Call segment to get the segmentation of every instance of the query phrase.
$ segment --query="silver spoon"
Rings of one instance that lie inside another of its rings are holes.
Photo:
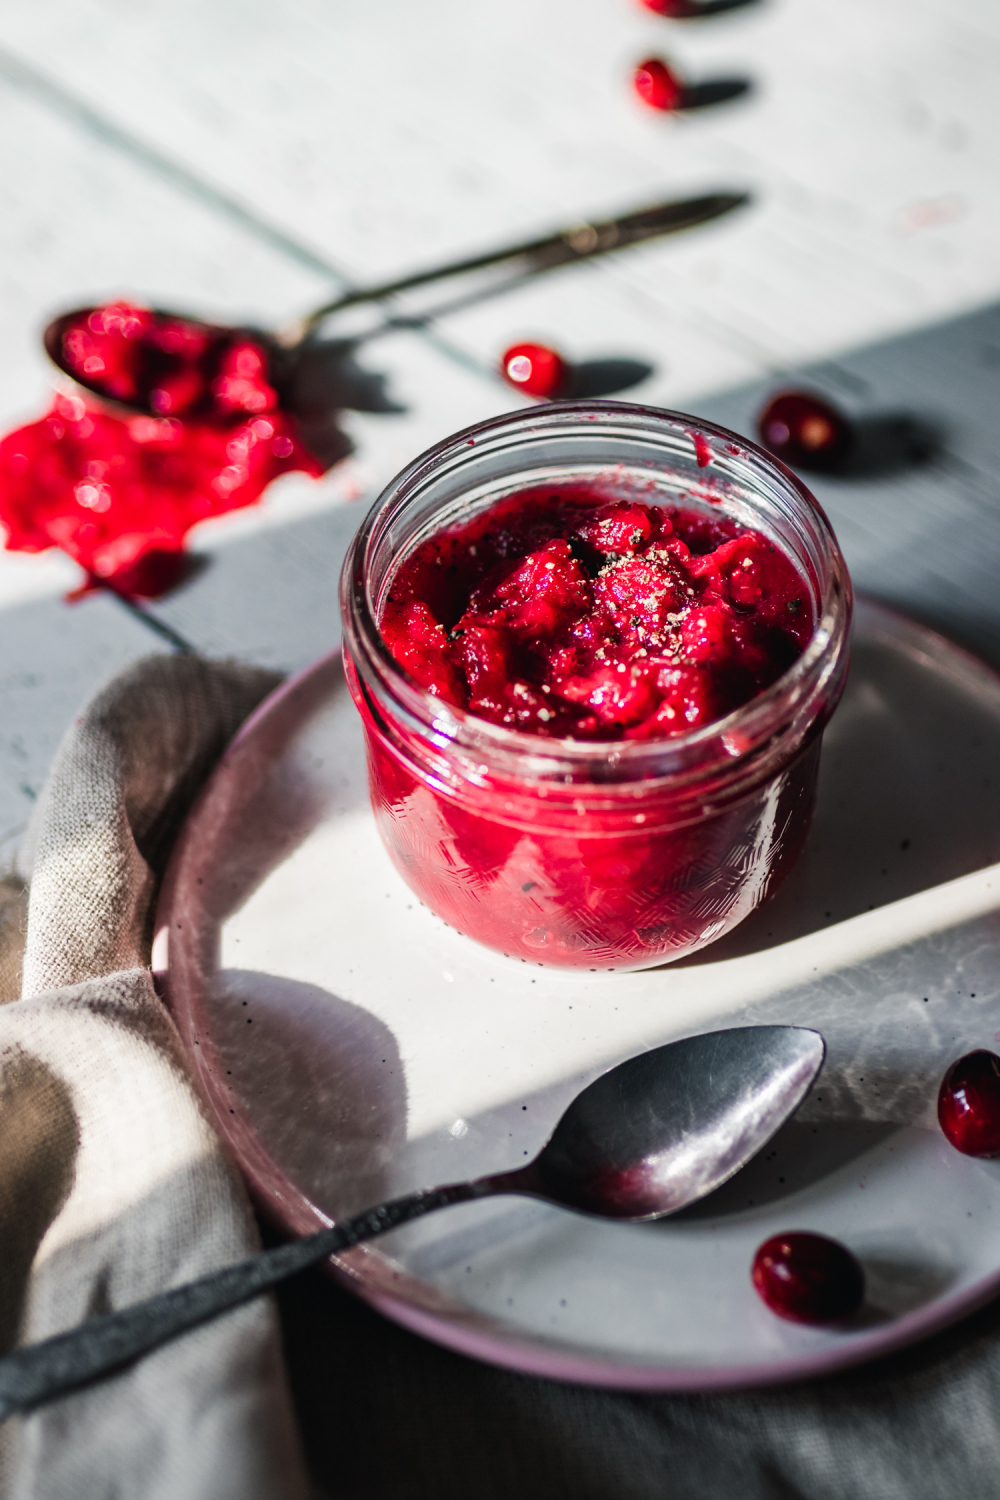
[[[706,223],[749,204],[750,196],[742,192],[715,192],[688,199],[668,201],[602,221],[580,223],[552,234],[399,277],[376,285],[349,290],[276,334],[249,327],[238,328],[211,324],[184,314],[159,309],[160,316],[196,327],[218,348],[237,335],[249,336],[269,352],[269,380],[286,393],[296,352],[334,314],[369,303],[378,303],[433,284],[503,267],[508,277],[492,291],[503,290],[537,274],[587,260]],[[43,343],[49,357],[63,373],[117,409],[157,416],[145,395],[129,400],[111,398],[101,377],[90,378],[68,360],[62,340],[70,328],[98,309],[86,306],[52,318],[43,333]],[[414,327],[478,297],[473,292],[455,302],[424,312],[408,321]],[[406,323],[391,319],[372,330],[375,334]]]
[[[341,1251],[445,1206],[498,1194],[520,1194],[594,1216],[633,1221],[659,1219],[703,1198],[730,1178],[760,1150],[800,1104],[822,1066],[826,1046],[818,1033],[795,1026],[764,1026],[731,1029],[676,1041],[619,1064],[582,1091],[567,1109],[539,1155],[525,1167],[471,1181],[419,1191],[374,1208],[306,1238],[273,1249],[122,1310],[91,1319],[70,1331],[0,1358],[0,1420],[42,1404],[127,1363],[176,1336],[246,1302],[290,1276]]]

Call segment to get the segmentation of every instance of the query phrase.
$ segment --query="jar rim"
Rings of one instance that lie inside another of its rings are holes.
[[[827,516],[808,488],[780,460],[744,436],[694,415],[613,400],[557,401],[487,419],[454,433],[418,455],[381,491],[352,539],[341,573],[341,602],[345,639],[364,685],[388,697],[411,731],[427,733],[440,749],[451,748],[487,762],[492,771],[507,765],[519,779],[602,783],[610,781],[697,780],[710,771],[757,758],[776,737],[783,741],[816,720],[819,705],[844,677],[853,596],[846,564]],[[776,681],[725,716],[673,737],[599,741],[552,738],[492,723],[425,691],[394,659],[380,631],[370,585],[370,562],[380,523],[416,495],[448,465],[457,465],[473,449],[510,434],[551,434],[597,420],[623,431],[686,435],[696,453],[695,436],[737,456],[749,470],[767,476],[796,501],[822,544],[823,575],[813,580],[817,621],[806,648]]]

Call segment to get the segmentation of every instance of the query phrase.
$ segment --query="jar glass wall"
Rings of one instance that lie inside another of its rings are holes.
[[[826,517],[804,486],[779,463],[747,440],[692,417],[616,402],[566,402],[497,418],[449,438],[413,462],[383,493],[363,523],[345,561],[341,584],[348,680],[364,723],[373,812],[392,861],[422,902],[458,930],[514,958],[585,969],[640,968],[683,956],[725,934],[770,895],[803,845],[814,799],[821,732],[839,698],[847,670],[851,591],[844,562]],[[562,483],[593,484],[603,496],[724,515],[774,540],[791,560],[811,597],[815,629],[804,651],[777,681],[723,718],[672,738],[601,741],[546,738],[485,721],[426,692],[395,663],[377,625],[395,569],[422,543],[522,489]]]

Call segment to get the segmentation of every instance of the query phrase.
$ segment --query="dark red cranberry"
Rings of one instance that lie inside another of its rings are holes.
[[[958,1151],[971,1156],[989,1158],[1000,1156],[1000,1057],[987,1050],[976,1050],[958,1059],[948,1070],[941,1085],[938,1100],[938,1116],[941,1127],[948,1140]]]
[[[669,112],[678,109],[681,104],[684,86],[680,79],[662,59],[649,58],[636,67],[633,77],[633,86],[636,93],[649,107],[661,112]]]
[[[757,1249],[752,1268],[752,1279],[756,1290],[769,1308],[784,1319],[809,1324],[824,1324],[836,1321],[857,1310],[864,1297],[864,1276],[860,1265],[850,1251],[833,1239],[809,1232],[793,1232],[769,1238]]]
[[[802,391],[788,391],[775,396],[762,411],[757,422],[762,443],[774,454],[793,467],[824,469],[836,468],[846,459],[851,443],[851,427],[847,418],[831,404],[815,394]]]
[[[530,395],[541,398],[552,398],[567,382],[568,366],[559,354],[549,347],[535,343],[525,342],[509,347],[502,356],[500,368],[504,379],[516,388]]]
[[[692,8],[691,0],[639,0],[642,5],[660,15],[673,18],[686,18],[690,15]]]

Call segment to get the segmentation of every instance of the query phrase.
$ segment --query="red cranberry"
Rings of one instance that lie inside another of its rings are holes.
[[[833,1239],[809,1232],[794,1232],[776,1236],[764,1242],[757,1251],[752,1265],[752,1279],[756,1290],[769,1308],[784,1319],[808,1324],[822,1324],[834,1322],[857,1310],[864,1297],[864,1276],[860,1265],[850,1251]]]
[[[851,429],[847,418],[827,401],[809,392],[789,391],[775,396],[762,411],[758,420],[760,439],[770,451],[794,467],[822,469],[836,467],[846,458],[851,442]]]
[[[639,0],[642,5],[660,15],[675,18],[687,18],[691,11],[691,0]]]
[[[555,350],[541,344],[526,342],[514,345],[507,349],[501,360],[501,373],[507,382],[530,395],[542,398],[552,398],[567,381],[568,365]]]
[[[956,1149],[966,1155],[989,1158],[1000,1156],[1000,1057],[987,1050],[976,1050],[953,1063],[942,1081],[938,1099],[938,1118],[945,1136]]]
[[[636,67],[633,77],[633,86],[636,93],[649,107],[662,112],[674,111],[680,107],[683,91],[683,83],[665,62],[657,58],[649,58]]]

